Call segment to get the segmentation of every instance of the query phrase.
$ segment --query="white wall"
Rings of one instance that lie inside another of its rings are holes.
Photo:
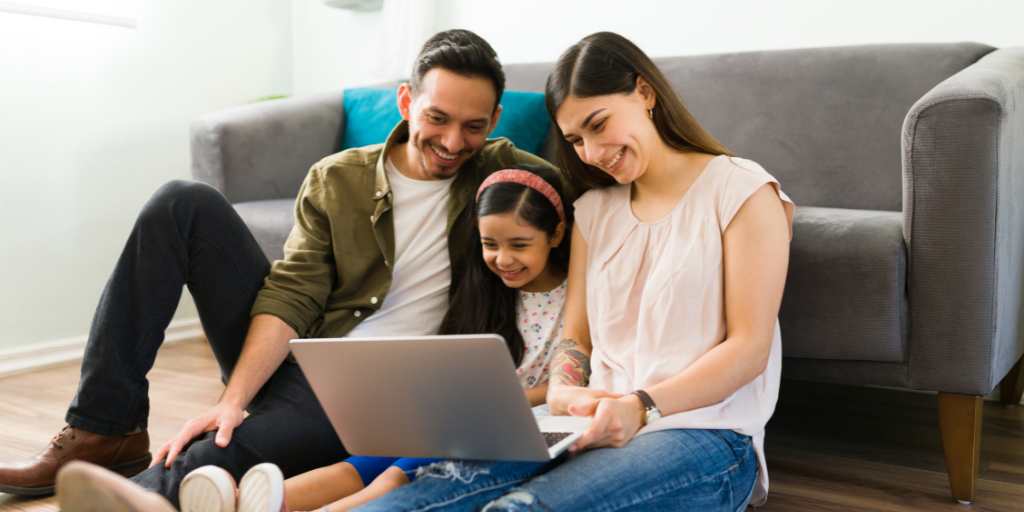
[[[291,90],[291,5],[279,0],[136,0],[138,28],[132,29],[0,12],[0,255],[0,350],[86,334],[101,290],[142,204],[159,185],[170,179],[189,178],[188,124],[203,113]],[[194,309],[186,299],[177,319],[195,317]]]
[[[996,46],[1024,45],[1024,2],[1013,0],[863,0],[859,1],[781,0],[629,0],[525,0],[505,1],[483,0],[436,0],[436,14],[423,22],[433,31],[456,27],[472,29],[490,42],[505,63],[555,60],[564,49],[589,33],[602,30],[616,31],[633,40],[651,56],[712,53],[752,50],[895,42],[942,42],[972,40]],[[379,59],[397,60],[369,36],[385,32],[389,24],[388,12],[349,14],[323,7],[317,0],[292,0],[297,9],[317,13],[309,19],[294,17],[297,56],[296,93],[340,88],[338,84],[358,84],[399,77],[382,75],[373,63]],[[384,0],[388,3],[409,5],[416,0]]]
[[[492,43],[505,63],[556,59],[560,52],[587,34],[602,30],[615,31],[631,39],[652,56],[711,53],[754,50],[895,42],[942,42],[972,40],[996,46],[1024,45],[1024,2],[1012,0],[859,0],[828,1],[812,0],[730,0],[708,1],[634,0],[627,2],[612,0],[518,0],[496,10],[494,2],[474,0],[444,0],[444,17],[449,27],[463,27],[477,32]]]
[[[444,11],[438,5],[439,0],[385,0],[384,10],[380,12],[355,12],[328,7],[319,0],[292,0],[293,60],[293,92],[298,95],[316,92],[339,91],[343,88],[382,82],[406,76],[419,49],[425,40],[444,23],[439,14]]]
[[[271,94],[304,94],[403,77],[411,65],[411,54],[431,32],[452,27],[470,28],[490,41],[505,63],[551,60],[580,37],[598,30],[618,30],[654,56],[886,42],[975,40],[997,46],[1024,45],[1024,2],[987,0],[896,1],[734,0],[711,1],[601,0],[386,0],[385,12],[355,13],[328,8],[319,0],[117,0],[138,7],[138,27],[133,29],[0,13],[0,227],[0,350],[85,334],[101,290],[138,210],[154,189],[169,179],[189,177],[188,122],[201,114]],[[195,311],[186,299],[177,319],[193,318]]]

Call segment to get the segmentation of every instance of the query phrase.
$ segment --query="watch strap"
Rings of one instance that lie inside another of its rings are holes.
[[[638,389],[632,392],[635,395],[639,398],[645,410],[657,409],[657,407],[650,395],[642,389]]]

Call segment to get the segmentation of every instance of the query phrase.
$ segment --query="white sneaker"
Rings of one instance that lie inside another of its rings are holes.
[[[124,477],[99,466],[81,461],[73,461],[64,466],[58,473],[56,479],[56,494],[60,510],[67,512],[174,512],[174,507],[160,495],[146,490]]]
[[[191,471],[182,481],[179,488],[179,504],[181,512],[236,512],[236,486],[233,477],[224,469],[218,466],[206,465]]]
[[[284,510],[284,476],[278,467],[271,463],[263,463],[253,467],[244,475],[239,484],[238,505],[238,512],[279,512]]]

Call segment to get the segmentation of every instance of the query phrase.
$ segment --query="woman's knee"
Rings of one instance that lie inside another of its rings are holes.
[[[516,490],[505,495],[489,503],[482,508],[480,512],[516,512],[549,511],[554,509],[544,504],[537,496],[530,492],[525,490]]]

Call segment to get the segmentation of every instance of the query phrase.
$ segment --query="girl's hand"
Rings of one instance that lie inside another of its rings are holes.
[[[576,416],[593,416],[593,421],[571,448],[571,452],[590,448],[607,447],[623,447],[635,436],[642,426],[642,419],[645,409],[637,396],[631,394],[614,398],[601,398],[586,402],[578,402],[569,407],[569,412]]]
[[[547,395],[547,404],[552,415],[565,415],[574,414],[570,411],[570,407],[575,405],[580,406],[592,403],[601,398],[617,398],[623,395],[600,390],[595,390],[584,387],[552,383],[549,385]]]

